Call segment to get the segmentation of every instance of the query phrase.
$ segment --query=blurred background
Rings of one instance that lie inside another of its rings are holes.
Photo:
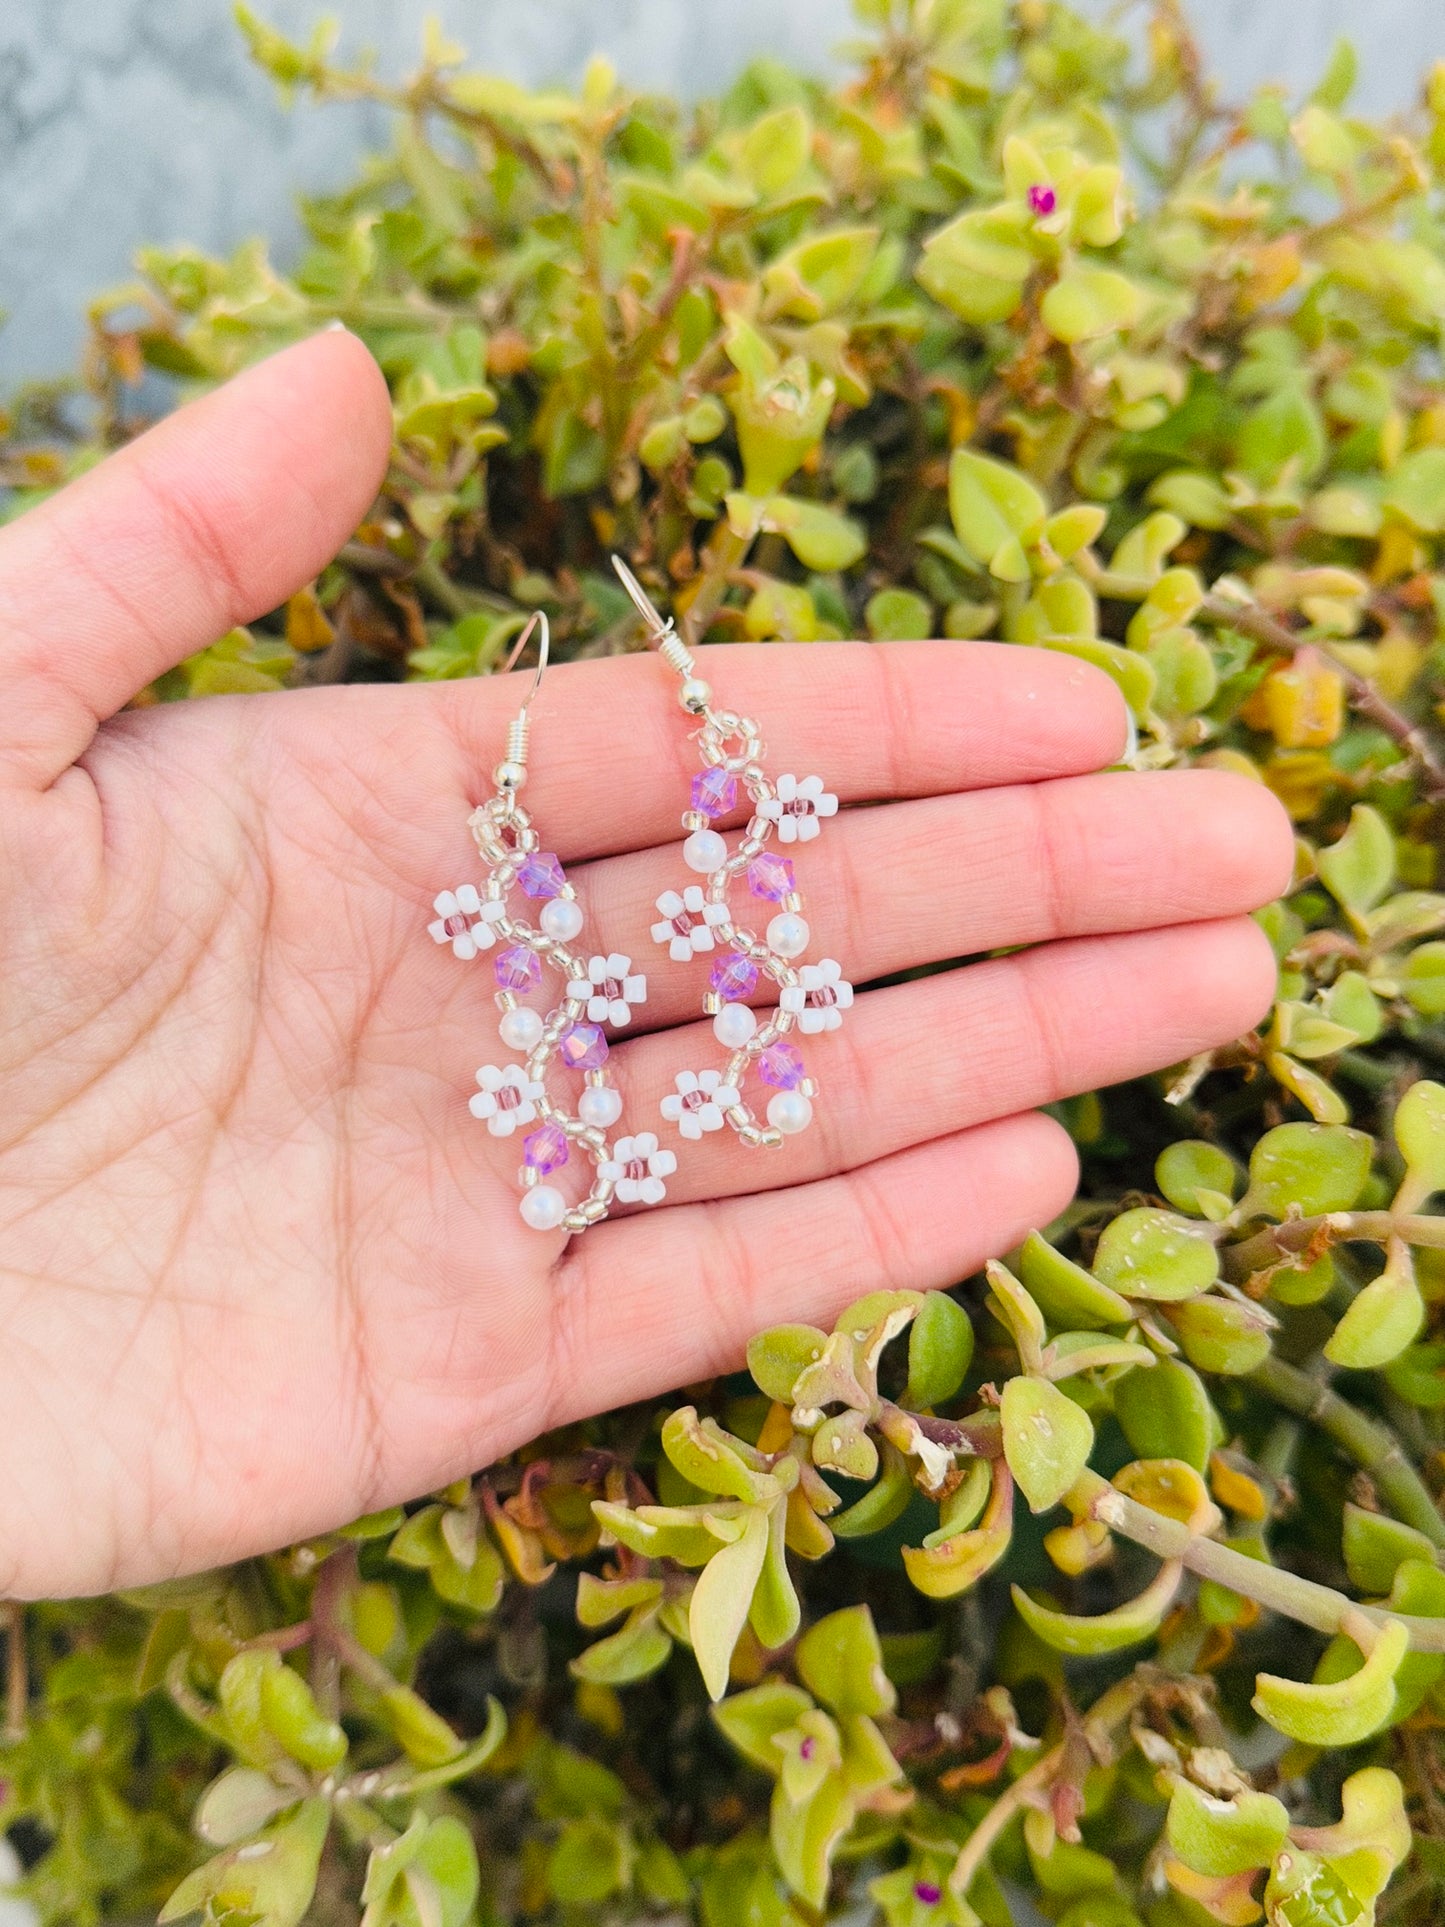
[[[249,66],[227,0],[0,0],[0,310],[0,385],[72,367],[86,299],[124,276],[136,244],[188,242],[223,251],[253,232],[266,234],[283,261],[296,243],[295,194],[342,184],[362,149],[383,137],[383,116],[359,106],[281,108],[270,83]],[[822,70],[852,27],[846,0],[400,0],[259,0],[257,12],[287,34],[301,36],[326,11],[341,18],[343,49],[374,48],[385,72],[401,75],[417,62],[423,18],[434,13],[480,64],[527,83],[576,78],[592,53],[603,52],[631,82],[692,95],[718,90],[749,59],[764,52]],[[1317,79],[1337,35],[1354,36],[1361,57],[1360,109],[1379,113],[1405,103],[1431,60],[1445,57],[1445,7],[1440,0],[1196,0],[1189,10],[1217,71],[1233,94],[1270,79],[1304,91]]]

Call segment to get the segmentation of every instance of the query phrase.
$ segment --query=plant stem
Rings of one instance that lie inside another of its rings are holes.
[[[1318,650],[1344,679],[1352,707],[1379,727],[1404,750],[1416,766],[1425,795],[1432,801],[1445,797],[1445,768],[1423,731],[1384,698],[1368,679],[1358,674],[1339,656],[1327,639],[1298,635],[1254,603],[1236,602],[1227,596],[1206,596],[1199,612],[1204,619],[1218,626],[1232,628],[1276,653],[1292,655],[1305,646]]]
[[[997,1839],[1016,1815],[1029,1803],[1032,1795],[1049,1784],[1062,1765],[1069,1747],[1067,1740],[1045,1754],[1003,1793],[976,1827],[959,1854],[948,1880],[953,1892],[963,1897]],[[1131,1715],[1149,1688],[1136,1672],[1106,1691],[1083,1722],[1084,1736],[1096,1755],[1119,1725]]]
[[[1195,1573],[1288,1618],[1333,1636],[1362,1620],[1381,1627],[1393,1618],[1406,1627],[1415,1651],[1445,1652],[1445,1620],[1391,1613],[1376,1607],[1363,1606],[1340,1592],[1238,1552],[1211,1539],[1198,1537],[1185,1522],[1156,1512],[1125,1496],[1096,1473],[1086,1471],[1069,1494],[1070,1505],[1141,1545],[1162,1560],[1178,1560]]]
[[[1272,1355],[1250,1374],[1250,1381],[1282,1407],[1323,1430],[1368,1473],[1396,1517],[1426,1535],[1436,1547],[1445,1549],[1445,1521],[1434,1499],[1391,1431],[1343,1399],[1326,1384]]]
[[[25,1635],[24,1607],[19,1601],[5,1601],[3,1610],[6,1639],[6,1679],[4,1737],[7,1743],[16,1744],[26,1736],[29,1690]]]

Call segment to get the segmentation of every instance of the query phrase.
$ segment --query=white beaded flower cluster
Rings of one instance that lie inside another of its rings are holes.
[[[812,1035],[837,1028],[854,997],[837,961],[800,962],[811,940],[791,860],[769,845],[811,842],[823,820],[837,813],[838,800],[817,776],[782,775],[773,783],[760,765],[764,751],[757,724],[747,717],[710,708],[711,692],[695,677],[678,640],[664,626],[662,654],[684,674],[682,701],[702,721],[697,738],[704,770],[692,780],[691,807],[683,816],[683,861],[706,881],[660,895],[652,935],[678,963],[702,953],[716,953],[702,1005],[729,1057],[724,1069],[683,1070],[662,1103],[662,1117],[693,1141],[728,1124],[745,1144],[774,1146],[810,1124],[818,1088],[788,1032]],[[734,886],[745,889],[772,913],[760,937],[730,904]],[[751,819],[733,850],[714,823],[732,813],[744,797],[751,803]],[[777,1009],[756,1013],[749,1002],[763,977],[778,986]],[[750,1077],[772,1090],[761,1121],[743,1095]]]
[[[608,1142],[607,1133],[621,1118],[622,1099],[607,1077],[608,1042],[602,1024],[624,1025],[647,996],[646,978],[620,953],[580,956],[569,948],[583,928],[583,915],[556,855],[540,848],[539,838],[515,793],[521,776],[502,782],[503,764],[497,792],[474,812],[468,823],[489,873],[483,882],[440,892],[429,934],[466,961],[491,952],[501,1043],[521,1055],[523,1062],[480,1067],[469,1109],[499,1139],[522,1131],[521,1216],[533,1229],[578,1232],[606,1217],[612,1202],[652,1204],[660,1201],[676,1160],[649,1133]],[[572,1205],[551,1178],[570,1163],[575,1152],[592,1161],[593,1175],[584,1198]],[[547,1092],[546,1075],[553,1062],[584,1077],[573,1115],[554,1103]],[[546,1015],[524,1000],[542,991],[548,969],[561,976],[561,1001]],[[512,890],[540,905],[535,926],[507,903]]]

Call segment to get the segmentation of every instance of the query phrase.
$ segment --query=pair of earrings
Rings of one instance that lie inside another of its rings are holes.
[[[573,949],[584,927],[583,911],[556,855],[545,850],[518,796],[527,776],[529,713],[550,654],[548,618],[539,612],[527,622],[507,663],[509,669],[540,629],[537,673],[508,734],[493,793],[468,819],[487,875],[436,896],[430,935],[465,961],[490,955],[503,1043],[522,1061],[480,1067],[470,1111],[500,1138],[522,1132],[521,1216],[534,1229],[579,1232],[605,1218],[613,1204],[659,1204],[678,1161],[651,1130],[608,1140],[623,1111],[622,1096],[608,1078],[609,1027],[620,1030],[647,996],[647,980],[626,955]],[[818,1089],[789,1033],[809,1036],[837,1028],[854,995],[836,960],[801,961],[810,941],[791,857],[770,846],[809,843],[839,806],[819,777],[766,776],[762,737],[753,719],[713,707],[712,690],[697,674],[694,657],[619,557],[613,565],[661,657],[680,678],[679,701],[694,719],[702,769],[692,780],[681,856],[700,881],[661,894],[651,935],[677,964],[716,952],[701,1005],[728,1057],[722,1068],[683,1069],[660,1111],[685,1141],[728,1126],[748,1146],[775,1147],[810,1124]],[[552,1179],[575,1155],[592,1163],[589,1189],[575,1204]],[[772,912],[761,937],[737,917],[730,894],[741,886]],[[556,1103],[546,1081],[554,1065],[583,1077],[574,1112]],[[751,804],[750,821],[734,849],[714,825],[737,809],[741,793]],[[562,992],[546,1016],[526,1000],[542,991],[547,969],[559,974]],[[777,986],[777,1005],[756,1013],[749,1003],[762,978]],[[745,1095],[753,1078],[771,1091],[761,1120]],[[538,906],[535,926],[508,900],[514,890]]]

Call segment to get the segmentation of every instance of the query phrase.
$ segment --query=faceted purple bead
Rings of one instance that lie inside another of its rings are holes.
[[[608,1056],[608,1043],[602,1030],[597,1025],[575,1024],[562,1034],[558,1046],[558,1054],[564,1064],[571,1069],[583,1071],[600,1068]]]
[[[568,1141],[563,1130],[553,1123],[546,1123],[523,1138],[524,1163],[545,1177],[567,1163],[569,1155]]]
[[[725,769],[710,768],[694,776],[691,785],[691,803],[694,810],[712,819],[725,815],[734,808],[737,798],[737,783],[735,777]]]
[[[759,1074],[764,1082],[777,1089],[790,1091],[802,1083],[806,1074],[802,1058],[794,1046],[785,1040],[777,1040],[761,1052],[757,1061]]]
[[[793,864],[789,859],[764,851],[752,858],[746,872],[749,889],[756,897],[779,902],[794,892],[796,888]]]
[[[517,872],[518,883],[527,897],[535,899],[551,899],[560,896],[565,886],[565,877],[558,858],[552,853],[533,852],[525,857]]]
[[[541,963],[536,954],[524,946],[516,945],[500,951],[493,961],[494,974],[498,985],[503,990],[525,993],[536,989],[541,983]]]
[[[710,973],[710,986],[724,1002],[742,1001],[747,999],[755,988],[758,977],[758,968],[746,955],[734,953],[716,961]]]

